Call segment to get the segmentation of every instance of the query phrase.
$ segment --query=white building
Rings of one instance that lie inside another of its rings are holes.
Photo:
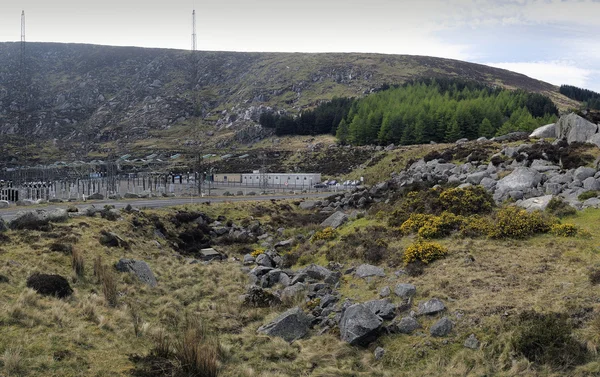
[[[261,186],[266,180],[266,185],[270,187],[311,188],[315,184],[321,182],[321,173],[273,173],[261,174],[257,171],[254,172],[250,173],[242,174],[241,181],[243,185],[254,186]]]

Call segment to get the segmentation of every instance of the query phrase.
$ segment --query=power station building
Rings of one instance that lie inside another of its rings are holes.
[[[239,184],[243,186],[262,186],[279,187],[302,188],[309,188],[316,184],[321,182],[321,173],[261,173],[257,170],[252,173],[220,173],[214,175],[214,181],[218,183],[224,183]]]

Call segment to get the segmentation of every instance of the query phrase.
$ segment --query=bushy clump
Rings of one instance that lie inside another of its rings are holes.
[[[373,263],[377,263],[385,259],[390,255],[393,255],[386,240],[393,236],[386,227],[378,226],[367,226],[366,228],[357,230],[341,237],[339,242],[326,249],[326,258],[330,261],[343,262],[349,259],[359,259]]]
[[[321,241],[328,241],[337,238],[338,234],[336,230],[331,227],[326,227],[326,228],[322,230],[315,233],[312,238],[312,242]]]
[[[406,248],[403,259],[405,266],[411,263],[419,261],[425,264],[429,264],[431,262],[444,257],[448,252],[448,250],[440,244],[432,242],[426,242],[422,240],[419,240]]]
[[[258,249],[256,249],[250,253],[252,257],[256,258],[257,257],[265,252],[265,250],[260,248]]]
[[[483,214],[491,212],[495,205],[492,195],[481,186],[472,186],[464,188],[454,188],[443,191],[439,197],[443,210],[450,212],[456,215],[468,216],[474,214]]]
[[[551,227],[550,232],[551,234],[562,237],[575,237],[578,233],[578,229],[575,225],[571,224],[553,224]]]
[[[413,214],[437,214],[441,213],[441,207],[439,197],[442,190],[439,188],[432,188],[415,191],[411,191],[407,193],[397,201],[395,208],[388,220],[388,225],[392,227],[397,227],[403,224]]]
[[[576,214],[576,209],[571,206],[560,197],[553,197],[548,204],[545,211],[555,216],[560,218]]]
[[[525,238],[532,235],[549,232],[552,225],[555,220],[546,216],[540,211],[536,211],[529,213],[525,210],[513,206],[509,206],[502,209],[496,213],[493,224],[489,231],[488,235],[492,238]]]
[[[461,224],[460,231],[460,235],[463,237],[477,237],[486,236],[490,233],[493,226],[492,222],[489,217],[477,216],[472,216],[465,218]]]
[[[579,195],[578,198],[579,201],[583,201],[587,200],[591,198],[596,198],[600,194],[599,192],[595,190],[590,190],[592,191],[587,191]]]
[[[588,276],[589,280],[592,285],[596,285],[600,284],[600,269],[596,268],[593,268],[589,271]]]
[[[464,221],[464,217],[455,215],[448,212],[443,212],[440,216],[417,214],[411,215],[408,220],[401,225],[400,230],[403,234],[407,234],[415,232],[421,237],[429,239],[446,237],[454,231],[458,230]]]
[[[586,349],[571,336],[572,327],[569,323],[567,315],[559,313],[539,313],[532,311],[520,313],[516,321],[511,344],[514,350],[532,362],[539,364],[546,364],[558,370],[567,370],[586,361]]]

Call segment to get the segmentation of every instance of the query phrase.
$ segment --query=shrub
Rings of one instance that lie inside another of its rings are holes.
[[[583,193],[578,196],[578,200],[580,201],[584,201],[589,199],[592,198],[596,198],[600,194],[599,192],[595,190],[591,190]]]
[[[477,237],[486,236],[490,233],[493,226],[489,218],[487,217],[475,216],[471,216],[465,219],[461,224],[460,231],[460,235],[464,237]]]
[[[363,254],[363,259],[369,262],[374,263],[378,263],[382,261],[387,256],[388,244],[384,239],[377,239],[374,243],[370,245],[365,247]]]
[[[175,344],[175,351],[174,356],[181,364],[182,370],[189,376],[214,377],[218,376],[218,358],[221,351],[219,342],[217,338],[209,333],[204,325],[198,320],[188,318]]]
[[[431,262],[444,257],[448,253],[447,249],[441,245],[437,243],[429,242],[419,240],[406,248],[403,259],[405,266],[409,265],[410,263],[419,261],[425,264],[429,264]]]
[[[113,273],[108,266],[102,264],[101,257],[97,257],[94,261],[94,275],[98,280],[102,287],[103,294],[105,298],[107,305],[111,307],[117,307],[117,298],[118,294],[116,278],[114,273]]]
[[[337,238],[338,234],[338,232],[334,229],[330,227],[326,227],[326,228],[320,231],[317,231],[313,236],[311,240],[312,242],[323,241],[328,241]]]
[[[456,215],[460,215],[465,216],[473,214],[482,214],[491,212],[491,211],[495,205],[492,195],[481,186],[477,185],[464,188],[454,188],[443,191],[440,195],[439,198],[443,210],[450,212]]]
[[[69,296],[74,292],[65,278],[59,275],[43,274],[35,273],[28,278],[26,283],[27,287],[33,289],[40,294],[50,296],[55,296],[59,298],[64,298]]]
[[[550,201],[545,211],[555,216],[560,218],[576,214],[576,209],[571,206],[560,197],[553,197]]]
[[[255,249],[255,250],[251,252],[251,256],[255,258],[264,253],[266,251],[263,249]]]
[[[448,212],[443,212],[440,216],[417,214],[411,215],[408,220],[401,225],[400,230],[404,235],[413,232],[417,232],[420,237],[429,239],[436,238],[441,238],[449,235],[454,231],[459,229],[465,218]]]
[[[410,215],[408,219],[402,223],[399,229],[402,234],[407,234],[415,232],[418,232],[420,228],[427,224],[431,222],[431,221],[434,216],[426,214],[415,213]]]
[[[550,233],[557,236],[566,237],[575,237],[578,233],[578,229],[575,225],[571,224],[553,224],[550,229]]]
[[[399,199],[396,205],[396,209],[392,213],[388,220],[388,225],[392,227],[397,227],[399,226],[409,219],[412,214],[439,214],[441,211],[441,207],[439,197],[441,192],[441,188],[432,188],[409,192]]]
[[[585,348],[571,337],[572,327],[568,322],[567,315],[560,313],[550,313],[544,314],[531,311],[520,313],[516,322],[511,342],[512,347],[517,353],[521,354],[531,362],[548,365],[559,370],[566,370],[585,362],[586,356]]]
[[[529,213],[525,210],[513,206],[509,206],[502,209],[496,213],[493,224],[489,231],[488,235],[492,238],[523,238],[540,233],[547,233],[550,229],[555,220],[545,217],[540,211],[536,211]]]

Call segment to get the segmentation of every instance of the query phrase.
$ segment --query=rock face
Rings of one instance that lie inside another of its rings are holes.
[[[365,345],[376,338],[379,329],[383,321],[380,317],[376,315],[366,306],[362,304],[354,304],[347,308],[344,312],[340,320],[339,326],[340,330],[341,340],[349,343],[352,345]]]
[[[348,220],[348,215],[340,211],[337,211],[330,216],[321,223],[322,228],[323,227],[330,227],[334,229],[338,228]]]
[[[156,279],[152,271],[146,262],[129,259],[120,259],[115,266],[118,272],[129,272],[134,274],[139,280],[152,287],[156,287],[157,283]]]
[[[430,329],[430,334],[435,337],[442,337],[448,335],[451,331],[454,325],[452,321],[446,317],[443,317],[443,318],[436,322]]]
[[[280,337],[289,342],[302,338],[307,334],[310,328],[311,319],[303,312],[301,308],[297,307],[289,310],[277,317],[274,321],[259,328],[257,332],[272,336]]]
[[[71,295],[73,291],[68,282],[65,278],[59,275],[41,274],[33,274],[28,278],[26,283],[27,287],[34,289],[38,293],[49,296],[55,296],[59,298],[63,298]]]
[[[553,123],[543,126],[542,126],[533,131],[529,136],[531,138],[552,138],[556,137],[556,130],[555,123]]]
[[[585,142],[598,132],[598,126],[590,122],[574,113],[570,113],[561,117],[556,124],[556,137],[560,139],[566,139],[569,144],[576,142]]]

